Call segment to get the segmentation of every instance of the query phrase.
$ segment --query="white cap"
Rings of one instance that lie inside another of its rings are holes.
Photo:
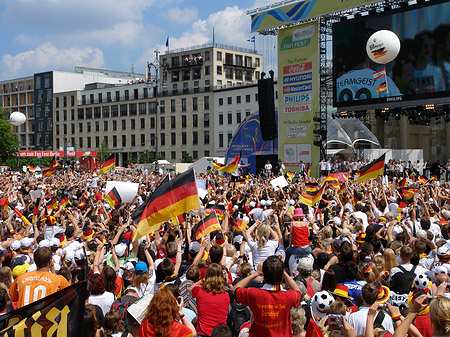
[[[236,235],[235,237],[234,235],[233,242],[233,243],[237,243],[236,242],[240,244],[242,244],[243,236],[241,235]]]
[[[42,240],[41,240],[38,245],[39,248],[44,247],[50,247],[50,241],[46,239]]]
[[[55,246],[59,247],[61,242],[60,241],[58,238],[53,238],[51,241],[51,246]]]
[[[303,258],[299,259],[297,268],[300,272],[300,270],[304,270],[310,272],[313,270],[313,262],[308,258]]]
[[[448,247],[444,245],[444,246],[439,247],[438,252],[437,250],[437,255],[440,256],[450,256],[450,251]]]
[[[417,238],[423,238],[427,237],[427,234],[425,230],[421,229],[419,230],[418,230],[417,234]]]
[[[293,200],[289,200],[289,205],[291,205],[291,206],[295,204],[295,201]]]
[[[261,200],[260,202],[260,206],[266,206],[266,200]]]
[[[442,266],[437,266],[435,269],[435,274],[437,275],[443,273],[447,274],[447,269],[446,267],[441,265]]]
[[[267,206],[271,206],[272,204],[272,200],[267,200],[266,203]]]
[[[11,244],[10,248],[12,249],[10,250],[15,250],[13,251],[20,249],[20,241],[18,240],[14,240]]]
[[[123,257],[126,251],[127,245],[123,243],[122,243],[115,246],[114,245],[114,250],[117,256],[119,257]]]
[[[130,271],[134,270],[134,265],[130,262],[126,262],[123,267],[126,270]]]
[[[189,244],[189,252],[196,253],[200,250],[201,244],[199,242],[195,241],[194,241]]]
[[[20,247],[23,248],[28,248],[33,243],[33,239],[26,237],[20,240]]]
[[[249,208],[254,208],[256,205],[257,204],[253,201],[252,200],[249,204]]]
[[[388,198],[389,201],[393,203],[397,201],[395,197],[391,196]]]

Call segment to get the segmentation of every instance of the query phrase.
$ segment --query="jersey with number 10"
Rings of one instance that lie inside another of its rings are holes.
[[[18,308],[22,307],[39,300],[56,292],[69,286],[71,286],[63,276],[53,274],[49,272],[43,272],[35,271],[25,273],[16,278],[10,288],[11,301],[18,301]]]

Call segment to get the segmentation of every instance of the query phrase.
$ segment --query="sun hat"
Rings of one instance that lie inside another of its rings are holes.
[[[94,233],[95,233],[93,229],[89,227],[85,227],[83,230],[83,234],[82,235],[83,239],[87,240],[93,237]]]
[[[378,290],[378,294],[376,302],[381,304],[387,302],[390,297],[390,289],[387,287],[383,285],[382,285],[380,281],[377,281],[373,283],[377,289]]]
[[[294,219],[296,217],[304,217],[304,214],[302,208],[296,208],[294,211],[293,215]]]
[[[348,290],[348,286],[340,284],[337,284],[335,290],[331,293],[334,295],[343,298],[351,300],[353,300],[354,299],[350,296],[349,295]]]

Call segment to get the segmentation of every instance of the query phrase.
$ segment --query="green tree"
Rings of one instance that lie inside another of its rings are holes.
[[[192,163],[193,161],[192,155],[191,157],[189,153],[186,153],[182,158],[182,163]]]
[[[109,149],[108,144],[106,141],[103,141],[100,146],[97,157],[100,162],[101,163],[103,163],[110,155],[111,157],[111,153]]]
[[[16,158],[18,154],[20,147],[20,143],[17,135],[13,131],[12,126],[6,118],[6,110],[0,106],[0,163],[13,167],[15,167],[14,163],[18,160]],[[13,163],[13,165],[10,164]]]
[[[154,153],[149,151],[145,151],[145,152],[140,153],[138,159],[138,163],[142,164],[147,163],[153,163],[155,160],[155,155]]]

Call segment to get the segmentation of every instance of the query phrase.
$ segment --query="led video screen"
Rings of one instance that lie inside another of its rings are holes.
[[[425,100],[431,98],[446,101],[450,95],[450,1],[432,1],[421,4],[361,17],[337,23],[333,26],[333,61],[334,105],[338,107],[348,107],[390,102],[408,101]],[[394,32],[399,38],[401,42],[401,49],[395,60],[385,65],[373,62],[368,56],[366,50],[367,41],[371,35],[380,30],[389,30]]]

